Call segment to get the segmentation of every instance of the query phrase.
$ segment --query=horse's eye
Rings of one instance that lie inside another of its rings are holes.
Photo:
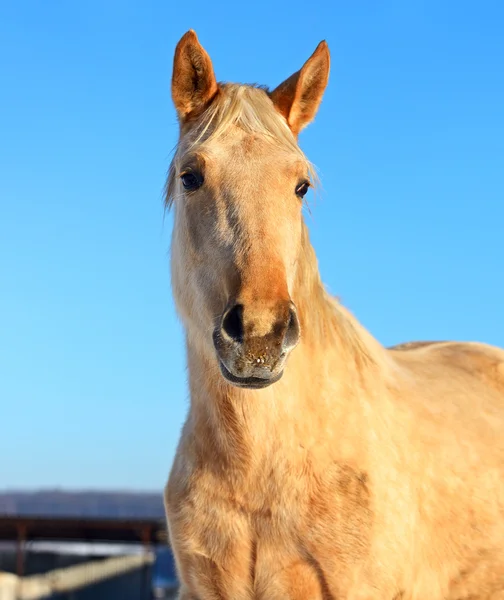
[[[309,181],[305,181],[300,184],[297,187],[295,191],[296,195],[301,198],[304,198],[310,186],[310,182]]]
[[[181,178],[184,189],[188,191],[193,191],[197,189],[202,185],[203,181],[203,177],[197,173],[189,172],[181,174]]]

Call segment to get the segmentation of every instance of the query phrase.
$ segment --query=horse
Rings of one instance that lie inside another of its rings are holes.
[[[447,341],[413,342],[390,348],[381,345],[323,285],[303,214],[304,196],[316,184],[315,170],[298,145],[299,134],[314,118],[329,80],[330,52],[323,40],[300,69],[275,88],[217,82],[211,59],[191,29],[177,42],[170,88],[179,123],[179,138],[167,176],[166,205],[174,211],[170,261],[173,296],[185,335],[190,403],[164,493],[167,528],[180,583],[179,600],[504,600],[504,350],[483,343]]]

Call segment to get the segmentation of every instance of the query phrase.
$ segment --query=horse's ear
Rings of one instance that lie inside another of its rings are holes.
[[[199,42],[196,33],[190,29],[179,41],[175,50],[172,79],[172,98],[179,117],[181,121],[186,121],[199,115],[208,107],[218,92],[218,87],[210,58]]]
[[[301,69],[292,75],[271,92],[270,96],[276,108],[285,118],[293,134],[297,136],[301,130],[313,120],[321,102],[328,81],[330,66],[330,55],[327,42],[321,41],[311,56],[305,63]]]

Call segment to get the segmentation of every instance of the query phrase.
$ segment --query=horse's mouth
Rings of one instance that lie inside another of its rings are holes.
[[[223,362],[219,360],[220,369],[223,376],[230,383],[238,387],[248,389],[263,389],[275,383],[280,380],[283,374],[283,370],[276,374],[268,378],[252,377],[238,377],[232,374],[226,367]]]

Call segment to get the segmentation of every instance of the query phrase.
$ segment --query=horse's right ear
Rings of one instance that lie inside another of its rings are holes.
[[[218,87],[210,58],[199,42],[196,33],[190,29],[178,42],[175,52],[172,79],[172,98],[180,120],[183,122],[199,116],[210,104],[218,92]]]

